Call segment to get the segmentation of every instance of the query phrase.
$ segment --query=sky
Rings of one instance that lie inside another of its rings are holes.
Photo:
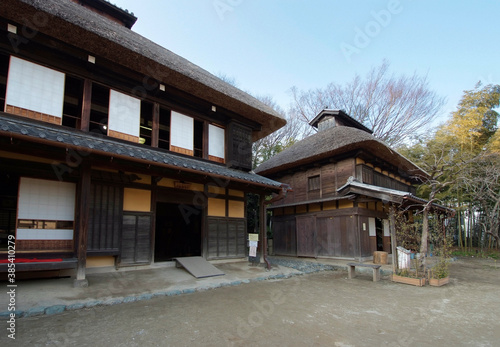
[[[479,80],[484,84],[500,84],[500,1],[496,0],[432,0],[348,0],[141,0],[109,0],[114,4],[133,13],[138,18],[133,30],[217,76],[223,75],[233,79],[237,87],[254,95],[271,96],[285,111],[292,102],[290,89],[307,90],[326,87],[330,83],[349,83],[356,75],[365,76],[371,68],[379,66],[385,59],[390,63],[390,71],[396,75],[419,75],[427,78],[430,89],[447,100],[436,123],[444,122],[455,109],[465,90],[472,90]]]

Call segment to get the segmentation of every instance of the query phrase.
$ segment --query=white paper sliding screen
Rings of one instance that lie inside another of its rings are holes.
[[[210,160],[219,162],[224,163],[225,159],[225,130],[219,126],[209,125],[209,145],[208,152]]]
[[[18,220],[16,242],[20,243],[21,249],[71,249],[73,245],[73,235],[75,211],[75,206],[76,184],[72,183],[29,178],[21,177],[20,182],[18,205]]]
[[[122,139],[134,142],[139,142],[140,124],[141,100],[113,90],[110,90],[109,109],[108,132],[108,136]]]
[[[385,219],[383,221],[383,233],[384,237],[390,237],[390,225],[389,220]]]
[[[376,235],[376,222],[375,218],[369,218],[369,236],[375,237]]]
[[[5,112],[11,113],[56,124],[61,124],[62,118],[64,96],[65,74],[43,66],[21,59],[11,56],[7,84]]]
[[[173,111],[171,113],[171,128],[170,149],[176,152],[193,156],[194,154],[194,121],[192,117],[186,116],[177,112]]]

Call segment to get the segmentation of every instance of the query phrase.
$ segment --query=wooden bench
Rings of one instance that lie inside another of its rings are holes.
[[[375,282],[380,280],[380,271],[381,265],[366,264],[360,263],[349,263],[347,264],[348,268],[348,278],[351,279],[355,277],[355,267],[363,267],[372,268],[373,272],[373,281]]]

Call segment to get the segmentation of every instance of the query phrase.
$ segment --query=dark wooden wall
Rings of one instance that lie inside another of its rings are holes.
[[[273,232],[273,248],[276,255],[297,256],[296,229],[296,221],[295,216],[287,217],[273,218],[272,226]]]
[[[208,231],[207,240],[208,244],[207,251],[207,259],[230,258],[234,258],[245,257],[247,252],[246,219],[239,219],[220,217],[207,217],[208,227]]]
[[[331,216],[324,213],[317,216],[311,215],[297,217],[293,216],[285,216],[273,217],[273,240],[274,254],[279,255],[314,257],[323,256],[328,257],[351,258],[359,257],[360,254],[358,244],[359,235],[357,227],[357,216],[349,215],[341,215]],[[368,241],[368,250],[369,246],[368,231],[366,231],[366,238],[363,242]]]
[[[293,192],[288,193],[286,198],[272,205],[274,206],[285,205],[320,199],[324,199],[337,196],[337,190],[345,184],[351,176],[356,178],[361,182],[387,188],[405,191],[415,194],[416,190],[415,188],[379,172],[364,164],[356,164],[356,159],[353,157],[341,160],[335,163],[326,163],[319,167],[313,167],[308,169],[296,171],[292,173],[287,173],[283,176],[273,177],[278,181],[289,185],[293,188]],[[320,189],[312,191],[308,189],[308,178],[320,175]]]
[[[123,189],[121,186],[116,186],[103,183],[92,182],[91,186],[88,229],[87,253],[94,255],[115,255],[119,253],[121,233],[122,221]]]
[[[315,216],[301,216],[296,218],[297,245],[297,256],[310,257],[317,257],[316,246],[316,229]]]
[[[356,238],[354,226],[354,218],[351,216],[340,216],[336,217],[325,217],[317,218],[317,238],[318,256],[336,257],[343,258],[352,258],[355,256],[356,244]]]
[[[228,131],[226,132],[227,138],[226,142],[228,145],[228,165],[231,167],[248,171],[252,170],[252,133],[251,129],[241,124],[235,122],[231,122],[228,127]]]
[[[376,247],[372,247],[372,243],[370,239],[369,232],[369,217],[360,215],[359,217],[359,222],[357,226],[358,230],[359,239],[360,247],[360,257],[366,257],[373,256],[373,252],[377,250]],[[365,229],[363,229],[363,225],[365,225]]]
[[[299,171],[276,178],[280,182],[288,184],[293,188],[293,192],[288,194],[286,198],[273,205],[289,204],[324,198],[333,197],[337,195],[337,189],[346,183],[349,177],[355,176],[355,158],[349,158],[338,162],[326,164],[320,167],[316,167],[305,170]],[[308,178],[320,175],[320,190],[308,191]]]
[[[123,215],[122,243],[121,248],[120,265],[150,264],[151,260],[151,231],[152,213],[142,212],[124,212]]]

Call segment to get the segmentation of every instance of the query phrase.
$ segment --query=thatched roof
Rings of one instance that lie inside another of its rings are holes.
[[[269,176],[275,176],[279,173],[287,170],[314,163],[329,158],[334,158],[353,151],[362,150],[367,153],[370,153],[392,165],[412,175],[427,175],[424,171],[407,159],[392,149],[386,144],[369,133],[363,130],[346,126],[338,126],[321,131],[302,140],[274,156],[262,164],[254,171],[260,175]]]
[[[255,98],[218,78],[196,65],[127,28],[69,0],[9,0],[0,2],[0,11],[4,17],[20,24],[33,23],[35,30],[42,33],[84,50],[90,54],[101,57],[156,79],[160,82],[231,111],[243,117],[261,124],[262,128],[253,133],[253,140],[261,138],[285,125],[286,121],[275,111]]]

